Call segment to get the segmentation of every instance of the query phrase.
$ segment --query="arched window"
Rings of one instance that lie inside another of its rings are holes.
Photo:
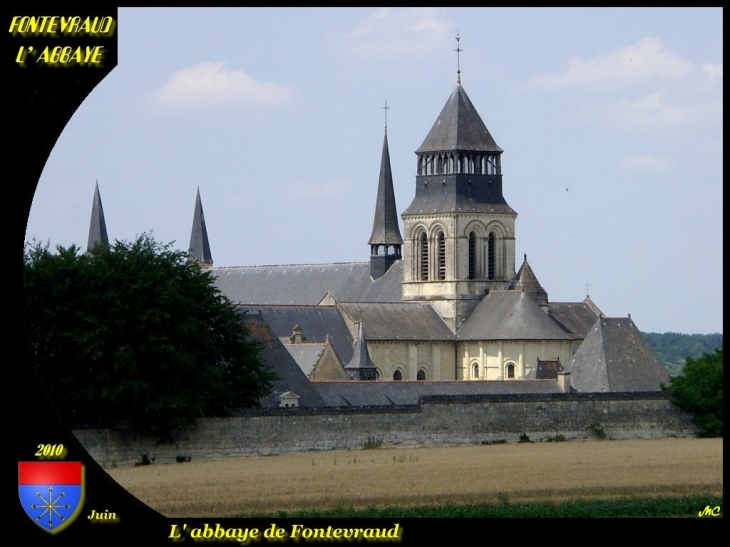
[[[419,266],[420,280],[424,281],[428,280],[428,272],[429,268],[428,257],[428,242],[427,237],[425,232],[422,232],[419,238]]]
[[[420,381],[425,381],[426,379],[426,373],[424,369],[420,369],[417,374],[417,380]]]
[[[445,280],[446,276],[446,258],[445,241],[445,237],[443,232],[439,232],[437,236],[437,280]]]
[[[393,380],[396,381],[402,381],[403,377],[401,372],[400,370],[396,370],[393,375]]]
[[[479,377],[479,367],[478,363],[474,362],[472,366],[472,377],[478,379]]]
[[[475,233],[471,232],[469,235],[468,244],[468,254],[469,258],[468,267],[468,279],[472,280],[476,279],[476,261],[477,263],[476,250],[477,239]]]
[[[493,231],[488,235],[488,243],[487,247],[488,253],[487,260],[488,258],[488,279],[491,280],[495,279],[496,267],[495,260],[496,262],[496,239]]]
[[[514,379],[515,377],[515,368],[514,364],[508,364],[506,370],[506,377],[509,379]]]

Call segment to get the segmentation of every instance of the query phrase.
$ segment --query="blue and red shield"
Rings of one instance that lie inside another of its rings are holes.
[[[67,462],[36,461],[32,462],[19,462],[18,476],[19,496],[21,504],[27,515],[37,524],[47,531],[54,533],[59,531],[71,523],[80,511],[83,504],[84,485],[83,480],[84,473],[81,462]]]

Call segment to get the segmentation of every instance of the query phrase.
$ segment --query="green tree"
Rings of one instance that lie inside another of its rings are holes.
[[[723,348],[718,348],[712,353],[703,353],[701,357],[695,359],[688,357],[682,374],[671,378],[669,386],[661,386],[671,394],[673,403],[684,410],[694,414],[694,423],[700,428],[700,437],[712,437],[723,436]]]
[[[91,254],[80,253],[77,247],[58,247],[56,254],[40,244],[27,245],[24,254],[24,300],[27,325],[37,365],[63,416],[71,423],[114,428],[128,428],[166,440],[201,416],[226,416],[231,408],[257,406],[259,398],[269,393],[274,376],[260,360],[261,345],[250,337],[239,312],[214,286],[212,275],[169,244],[160,244],[147,234],[130,243],[118,241],[109,248],[98,244]]]

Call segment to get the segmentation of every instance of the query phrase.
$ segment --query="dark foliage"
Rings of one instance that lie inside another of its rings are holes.
[[[665,333],[642,333],[650,346],[672,377],[681,373],[684,366],[686,357],[698,358],[704,353],[712,353],[715,349],[723,346],[723,335],[719,333],[711,334],[684,334],[669,332]]]
[[[109,248],[99,244],[90,255],[80,253],[78,247],[58,248],[55,254],[39,244],[27,246],[24,255],[24,294],[26,318],[36,363],[66,421],[99,427],[128,428],[166,440],[199,417],[227,415],[229,408],[256,406],[259,398],[268,393],[273,377],[260,361],[260,345],[250,338],[234,305],[220,294],[211,276],[183,253],[143,235],[132,243],[118,242]]]
[[[661,386],[671,394],[673,403],[684,410],[694,414],[694,422],[700,429],[700,436],[707,437],[723,437],[723,348],[718,348],[712,353],[705,353],[697,359],[688,357],[682,374],[671,378],[669,386]]]

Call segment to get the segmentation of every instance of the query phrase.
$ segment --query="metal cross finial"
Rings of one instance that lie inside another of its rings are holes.
[[[589,297],[589,289],[590,285],[589,282],[586,282],[586,297]]]
[[[391,108],[387,106],[387,98],[385,101],[385,106],[381,108],[385,110],[385,128],[387,132],[387,110]]]
[[[457,42],[457,47],[455,50],[457,53],[457,84],[460,84],[460,52],[464,50],[460,48],[460,38],[459,33],[457,28],[457,35],[455,38]]]

